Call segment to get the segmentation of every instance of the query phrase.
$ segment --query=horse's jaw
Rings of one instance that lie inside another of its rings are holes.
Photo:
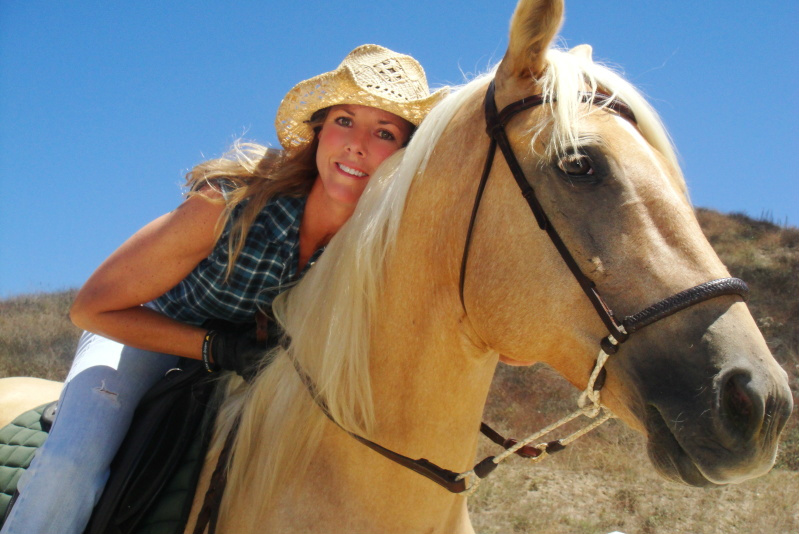
[[[680,434],[669,424],[663,414],[653,406],[649,406],[646,424],[648,438],[647,449],[650,460],[661,475],[668,479],[696,487],[710,487],[742,482],[766,474],[774,464],[777,450],[776,446],[750,447],[751,451],[747,455],[750,461],[726,466],[708,466],[707,462],[695,454],[695,444],[692,448],[683,447]],[[705,447],[705,452],[722,458],[731,451],[724,444],[710,440]],[[770,424],[764,431],[763,441],[775,443],[783,424]],[[789,415],[792,406],[788,403],[782,405],[780,410]]]
[[[650,460],[658,472],[665,478],[676,482],[698,487],[709,487],[725,485],[713,482],[705,476],[691,457],[680,444],[660,413],[656,408],[650,407],[646,426],[648,436],[647,443],[647,450]]]

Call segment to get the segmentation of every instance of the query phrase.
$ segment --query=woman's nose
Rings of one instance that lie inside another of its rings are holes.
[[[367,132],[361,131],[353,130],[352,135],[349,137],[347,145],[347,150],[360,156],[365,156],[367,151]]]

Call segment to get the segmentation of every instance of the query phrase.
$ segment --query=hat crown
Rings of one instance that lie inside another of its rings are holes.
[[[350,70],[357,85],[371,93],[396,102],[408,102],[421,99],[430,95],[425,74],[421,66],[414,58],[396,53],[377,45],[363,45],[352,52],[343,60],[339,68],[346,68]]]

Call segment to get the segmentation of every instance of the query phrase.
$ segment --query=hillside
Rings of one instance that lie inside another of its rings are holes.
[[[77,291],[72,290],[57,293],[26,295],[0,301],[0,377],[9,376],[32,376],[60,381],[65,378],[74,354],[80,332],[68,319],[68,309]]]
[[[784,435],[776,468],[769,475],[742,484],[714,490],[688,488],[665,481],[652,472],[641,438],[616,421],[607,424],[562,453],[534,466],[512,460],[495,471],[469,503],[477,533],[542,532],[550,534],[622,532],[652,534],[687,532],[699,534],[768,532],[780,533],[799,532],[799,416],[795,410]],[[799,229],[781,227],[741,215],[724,215],[700,208],[697,215],[705,233],[733,276],[745,279],[751,288],[750,308],[778,361],[789,374],[795,402],[799,396]],[[79,333],[67,319],[67,310],[75,291],[22,296],[0,301],[0,376],[29,375],[61,380],[66,374]],[[576,391],[546,367],[517,368],[499,367],[484,415],[497,428],[519,436],[550,423],[573,409]],[[497,452],[486,444],[481,453]]]

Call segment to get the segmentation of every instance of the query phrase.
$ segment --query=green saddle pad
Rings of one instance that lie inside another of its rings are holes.
[[[41,416],[48,403],[26,412],[15,419],[8,425],[0,430],[0,526],[10,501],[16,489],[19,478],[29,466],[35,452],[44,442],[47,436],[40,423]]]
[[[193,498],[197,479],[204,457],[203,439],[199,437],[199,428],[197,439],[193,440],[181,459],[180,465],[144,518],[136,529],[136,534],[174,534],[182,532],[186,513]],[[0,430],[0,527],[2,525],[7,507],[16,489],[19,478],[29,466],[36,450],[43,444],[47,436],[40,423],[41,415],[49,403],[24,413]]]

